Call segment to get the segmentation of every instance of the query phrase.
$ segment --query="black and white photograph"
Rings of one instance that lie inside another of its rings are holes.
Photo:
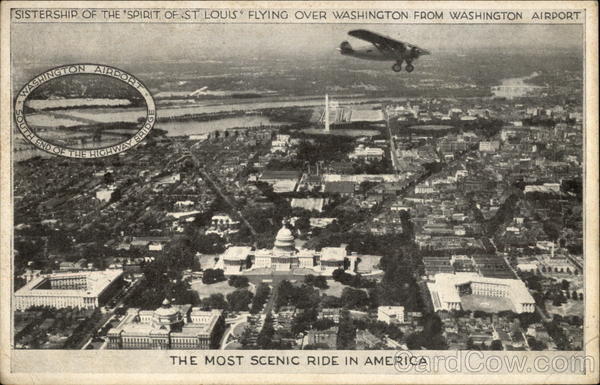
[[[73,354],[100,360],[110,354],[140,359],[161,350],[161,364],[175,369],[197,364],[207,373],[240,369],[295,373],[401,373],[433,364],[427,352],[535,357],[551,354],[569,356],[570,373],[552,358],[546,364],[558,373],[595,375],[597,352],[597,273],[598,220],[597,157],[597,122],[589,123],[587,92],[598,87],[587,72],[591,38],[585,19],[592,12],[597,24],[597,5],[582,1],[579,7],[501,7],[441,9],[424,2],[420,8],[341,4],[318,7],[250,3],[220,6],[136,8],[134,1],[106,9],[78,3],[65,8],[7,7],[10,51],[3,54],[4,91],[9,95],[10,112],[3,109],[3,182],[3,219],[3,279],[10,289],[1,296],[11,354]],[[584,367],[573,369],[571,354],[580,354]],[[32,367],[15,359],[11,366]]]

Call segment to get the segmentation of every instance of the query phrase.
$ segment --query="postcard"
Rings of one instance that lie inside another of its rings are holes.
[[[592,1],[284,2],[4,1],[1,6],[1,111],[0,140],[1,382],[6,384],[97,383],[167,384],[202,383],[598,383],[598,297],[598,4]]]

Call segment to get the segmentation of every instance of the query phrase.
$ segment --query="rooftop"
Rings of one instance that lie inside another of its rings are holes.
[[[83,296],[98,296],[115,280],[123,274],[123,270],[112,269],[101,271],[94,271],[63,273],[57,273],[42,275],[33,279],[15,293],[16,296]],[[83,278],[86,280],[86,289],[37,289],[45,283],[52,280],[71,279],[78,279]]]
[[[323,247],[321,250],[321,261],[339,261],[344,259],[347,255],[346,249],[343,247]]]
[[[245,260],[252,250],[252,248],[248,246],[232,246],[227,249],[223,257],[226,260],[238,260],[240,261]]]
[[[342,181],[338,182],[326,182],[324,191],[328,193],[353,193],[355,189],[355,183],[353,182]]]
[[[264,170],[261,176],[261,179],[297,179],[301,176],[301,172],[296,170]]]
[[[291,202],[291,208],[302,208],[306,210],[314,210],[320,212],[322,211],[325,203],[325,198],[293,198]]]
[[[454,302],[452,303],[462,302],[462,298],[459,293],[458,286],[476,283],[489,284],[507,286],[513,303],[533,303],[535,302],[524,283],[520,280],[514,279],[510,279],[482,277],[474,273],[470,273],[452,274],[442,273],[435,275],[435,283],[429,283],[430,290],[436,292],[438,297],[441,302]]]
[[[149,322],[141,322],[138,317],[145,315],[151,317],[163,308],[160,308],[155,311],[144,311],[137,308],[131,308],[121,322],[114,328],[109,331],[110,334],[117,334],[122,332],[128,336],[136,336],[145,337],[151,334],[169,334],[169,330],[158,327]],[[212,310],[207,318],[207,322],[198,322],[188,321],[177,331],[171,331],[171,336],[175,337],[180,336],[196,336],[200,334],[209,333],[221,315],[221,311]],[[192,321],[195,313],[202,312],[197,308],[191,308],[192,305],[171,305],[167,305],[176,312],[181,312],[181,320],[187,320],[191,309]]]

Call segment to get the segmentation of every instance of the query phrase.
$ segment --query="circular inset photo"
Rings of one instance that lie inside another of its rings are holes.
[[[55,154],[69,157],[92,158],[112,155],[125,151],[141,141],[148,133],[154,124],[155,116],[154,102],[149,92],[141,82],[131,75],[121,70],[109,66],[84,64],[59,67],[48,71],[35,77],[19,92],[15,105],[15,120],[19,129],[28,141],[40,149]]]

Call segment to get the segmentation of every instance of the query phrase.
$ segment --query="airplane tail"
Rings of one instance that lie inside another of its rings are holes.
[[[343,54],[345,54],[353,52],[353,50],[349,42],[347,41],[345,41],[341,43],[339,48],[338,50]]]

